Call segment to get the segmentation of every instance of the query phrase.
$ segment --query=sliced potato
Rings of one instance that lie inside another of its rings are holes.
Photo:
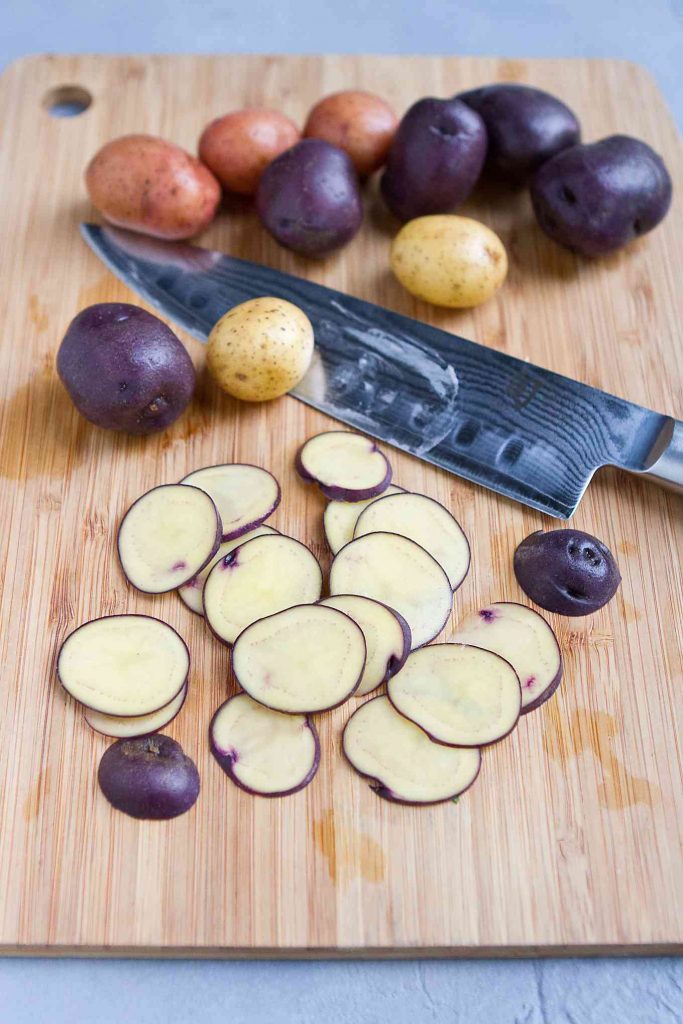
[[[131,738],[143,736],[154,733],[168,725],[177,715],[181,709],[186,699],[188,687],[187,682],[177,696],[168,704],[156,711],[146,715],[130,717],[123,717],[108,715],[89,708],[84,709],[84,717],[88,725],[94,730],[107,736],[118,738]]]
[[[360,501],[351,502],[335,500],[329,501],[324,511],[323,522],[326,538],[331,551],[334,555],[347,543],[353,539],[354,531],[358,518],[365,508],[373,502],[391,494],[404,493],[404,489],[391,483],[381,495]]]
[[[375,443],[364,436],[346,431],[328,431],[312,437],[302,445],[297,454],[295,463],[298,473],[305,481],[317,483],[325,496],[329,499],[354,502],[374,497],[385,491],[391,482],[392,470],[387,458],[377,447]]]
[[[194,471],[184,478],[180,483],[203,489],[213,500],[220,515],[223,527],[222,540],[226,541],[243,535],[253,530],[272,514],[279,505],[281,496],[280,486],[272,474],[260,467],[248,464],[233,463],[207,467]]]
[[[350,616],[362,630],[366,644],[366,661],[362,677],[354,696],[359,697],[369,693],[399,671],[408,656],[411,646],[410,628],[404,619],[392,609],[372,599],[356,595],[339,595],[326,598],[321,604],[334,608]]]
[[[178,589],[177,593],[188,608],[197,614],[204,615],[203,594],[204,585],[212,568],[238,546],[259,536],[280,533],[273,528],[266,525],[260,525],[253,530],[236,538],[222,543],[214,556],[199,574]]]

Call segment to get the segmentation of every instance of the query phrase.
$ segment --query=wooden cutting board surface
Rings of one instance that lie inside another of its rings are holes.
[[[350,706],[317,717],[323,751],[320,773],[303,793],[281,800],[254,799],[235,788],[210,757],[206,731],[212,712],[234,688],[227,653],[173,594],[149,598],[127,587],[114,556],[115,529],[124,510],[143,490],[207,464],[236,460],[267,465],[283,482],[283,500],[271,523],[306,542],[328,564],[321,523],[323,499],[298,481],[291,466],[296,445],[332,422],[290,398],[262,407],[239,406],[202,378],[192,409],[166,434],[141,440],[99,431],[76,415],[54,372],[55,351],[71,317],[91,302],[139,300],[108,273],[78,237],[78,221],[93,216],[81,181],[85,162],[109,137],[128,132],[158,132],[193,150],[203,124],[230,108],[258,104],[278,106],[300,122],[318,96],[346,86],[377,90],[401,111],[423,94],[445,95],[495,79],[528,82],[558,94],[580,114],[588,140],[622,130],[643,137],[665,155],[681,195],[683,161],[674,125],[652,80],[638,66],[617,62],[380,57],[42,57],[23,60],[6,71],[0,86],[2,233],[1,451],[0,952],[131,953],[137,955],[417,955],[680,950],[683,920],[681,758],[676,732],[683,688],[683,501],[615,470],[598,473],[573,522],[606,541],[619,560],[624,580],[616,600],[591,618],[554,620],[566,661],[565,679],[557,696],[486,753],[479,781],[459,803],[420,809],[380,801],[341,758],[340,737]],[[388,246],[395,227],[370,190],[366,225],[348,249],[323,263],[309,263],[280,250],[259,227],[247,204],[233,203],[202,238],[203,244],[304,275],[675,415],[682,416],[683,230],[680,202],[661,229],[603,262],[582,262],[546,240],[535,226],[527,196],[483,190],[464,209],[499,231],[512,259],[509,280],[497,298],[474,312],[436,311],[406,295],[389,275]],[[96,767],[109,742],[86,727],[81,711],[57,686],[53,667],[59,643],[74,626],[95,615],[145,611],[169,621],[187,639],[193,656],[190,696],[168,731],[199,764],[203,789],[195,810],[170,823],[140,823],[112,811],[96,786]],[[472,570],[457,596],[447,639],[459,614],[495,599],[524,600],[512,573],[512,551],[529,532],[559,523],[392,450],[396,481],[447,503],[473,542]],[[78,118],[53,119],[43,105],[52,88],[79,84],[92,94],[92,106]],[[184,338],[199,366],[204,348]]]

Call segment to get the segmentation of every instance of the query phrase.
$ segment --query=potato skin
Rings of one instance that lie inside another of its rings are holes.
[[[488,136],[487,170],[493,170],[515,184],[523,184],[540,165],[562,150],[580,142],[580,124],[572,110],[554,96],[540,89],[517,83],[497,83],[459,94],[458,98],[480,114],[485,124]]]
[[[238,399],[255,402],[271,400],[284,394],[299,382],[308,368],[313,354],[314,338],[312,325],[303,311],[293,304],[279,298],[261,297],[244,302],[229,311],[214,325],[208,340],[207,363],[209,371],[219,386],[229,394]]]
[[[471,219],[453,215],[435,215],[415,219],[406,224],[394,239],[391,250],[391,268],[401,284],[415,296],[435,305],[456,308],[467,308],[478,305],[491,297],[504,281],[507,271],[507,255],[502,243],[496,234],[483,224]]]
[[[310,111],[304,129],[304,136],[322,139],[346,151],[349,155],[360,177],[367,177],[384,164],[398,125],[398,118],[390,106],[376,94],[357,90],[346,90],[323,97]]]
[[[59,348],[56,361],[58,374],[78,411],[89,421],[102,428],[142,435],[166,429],[181,415],[192,397],[195,385],[194,366],[185,348],[169,327],[154,315],[134,305],[122,303],[102,303],[85,308],[71,322]]]
[[[246,108],[215,119],[204,129],[198,144],[199,157],[228,191],[244,195],[255,195],[262,172],[273,160],[300,140],[301,134],[296,125],[287,117],[278,111],[261,108]]]
[[[381,191],[387,205],[393,214],[403,221],[431,214],[447,213],[465,201],[479,178],[486,154],[487,138],[484,122],[477,113],[457,98],[443,99],[429,97],[416,102],[401,120],[388,156],[387,165],[381,180]]]
[[[562,151],[542,166],[531,181],[531,200],[539,225],[548,236],[561,245],[587,257],[598,257],[616,250],[656,227],[668,212],[672,197],[672,180],[661,157],[646,143],[629,136],[615,135],[591,144],[578,145]]]
[[[179,240],[189,238],[199,233],[213,220],[221,198],[220,185],[209,169],[180,147],[161,138],[140,134],[119,137],[104,145],[91,160],[85,172],[86,186],[92,202],[105,219],[114,225],[168,240]]]

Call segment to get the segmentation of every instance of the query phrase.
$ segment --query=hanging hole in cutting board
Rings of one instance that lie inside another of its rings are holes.
[[[59,118],[68,118],[78,116],[86,111],[92,103],[93,97],[87,89],[78,85],[62,85],[48,91],[43,100],[43,106],[51,116]]]

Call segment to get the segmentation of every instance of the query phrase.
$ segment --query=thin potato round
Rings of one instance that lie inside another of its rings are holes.
[[[201,468],[183,478],[180,483],[200,488],[212,498],[220,515],[222,524],[222,540],[227,541],[252,531],[272,514],[280,503],[281,493],[279,484],[273,475],[261,467],[249,464],[230,463]]]
[[[217,563],[224,558],[240,545],[259,536],[276,534],[280,532],[266,525],[260,525],[251,531],[231,540],[223,542],[214,556],[199,574],[178,589],[177,593],[185,605],[192,611],[199,615],[204,615],[203,592],[205,583],[210,572]]]
[[[401,669],[411,649],[411,635],[409,625],[397,612],[375,600],[357,595],[337,595],[325,599],[321,604],[341,611],[352,618],[362,630],[365,639],[367,652],[365,665],[361,681],[354,695],[360,697],[370,692],[393,676]]]
[[[154,733],[168,725],[179,713],[186,699],[188,687],[187,682],[178,695],[168,704],[156,711],[146,715],[126,717],[107,715],[89,708],[84,710],[84,717],[88,725],[95,731],[107,736],[118,738],[131,738],[143,736]]]
[[[326,539],[332,553],[336,554],[345,544],[350,542],[353,538],[355,526],[359,516],[368,505],[379,499],[392,494],[404,493],[404,489],[391,483],[380,495],[360,501],[351,502],[338,500],[332,500],[328,502],[323,515],[323,522]]]
[[[326,498],[352,502],[372,498],[384,492],[391,482],[392,471],[388,460],[373,441],[361,435],[346,431],[328,431],[311,437],[300,448],[296,456],[295,464],[297,471],[304,481],[317,483]]]

